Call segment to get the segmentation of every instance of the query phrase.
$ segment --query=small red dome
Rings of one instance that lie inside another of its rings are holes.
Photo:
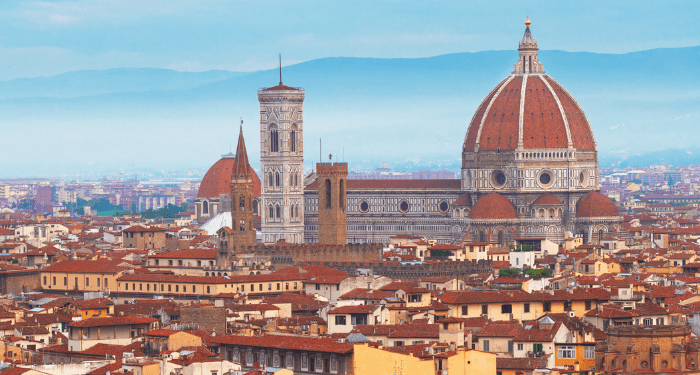
[[[476,203],[469,212],[468,217],[471,219],[517,219],[518,215],[514,206],[507,198],[497,193],[493,192],[478,199]]]
[[[200,185],[197,197],[210,198],[218,197],[221,194],[231,195],[231,177],[236,164],[236,158],[230,154],[224,156],[213,165],[206,173]],[[252,176],[253,182],[253,196],[261,196],[261,186],[259,178],[253,168],[249,166],[249,172]]]
[[[606,196],[596,191],[591,191],[582,197],[577,204],[577,217],[581,218],[590,217],[615,217],[620,216],[619,210],[613,201]]]
[[[583,111],[575,100],[558,82],[544,74],[536,75],[512,75],[497,85],[481,104],[474,115],[468,128],[464,144],[464,151],[490,150],[512,151],[518,149],[518,143],[522,142],[523,149],[545,149],[550,148],[567,149],[570,141],[572,147],[579,150],[595,150],[596,146],[591,128]]]
[[[543,194],[535,200],[532,204],[535,205],[563,205],[563,202],[549,193],[544,193],[546,194]]]

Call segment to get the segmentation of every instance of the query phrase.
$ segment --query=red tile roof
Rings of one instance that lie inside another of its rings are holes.
[[[555,197],[549,193],[544,193],[539,197],[531,204],[536,205],[563,205],[562,201]]]
[[[121,325],[144,324],[148,324],[159,321],[157,319],[151,318],[138,317],[126,316],[121,316],[117,317],[108,317],[92,318],[76,322],[69,324],[70,327],[89,327],[106,326]]]
[[[212,165],[203,178],[198,191],[197,197],[208,198],[218,198],[220,194],[224,194],[230,196],[231,192],[231,177],[236,167],[237,157],[223,157]],[[260,196],[261,192],[261,185],[260,180],[253,168],[249,166],[248,172],[252,176],[253,182],[253,196]]]
[[[373,305],[365,305],[345,306],[339,307],[328,311],[328,314],[369,314],[380,308],[380,305],[371,304]]]
[[[252,337],[253,336],[230,335],[218,336],[214,339],[222,345],[229,345],[268,348],[273,348],[287,350],[303,350],[311,352],[318,352],[344,354],[350,354],[353,350],[353,344],[340,343],[335,340],[330,339],[287,336],[267,335]]]
[[[577,203],[577,211],[576,213],[577,217],[616,217],[620,216],[617,206],[606,196],[596,191],[591,191],[582,197]]]
[[[469,212],[468,217],[472,219],[517,219],[518,215],[514,206],[507,198],[497,193],[493,192],[479,198],[475,205],[473,206]]]
[[[101,260],[66,260],[55,263],[41,270],[41,272],[61,272],[84,273],[98,273],[115,274],[128,268],[123,266],[124,262],[120,260],[115,261],[109,260]]]

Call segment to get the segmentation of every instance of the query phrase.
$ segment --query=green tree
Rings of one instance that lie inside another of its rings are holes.
[[[520,275],[520,270],[515,268],[510,268],[506,269],[500,269],[499,272],[499,277],[516,277]]]

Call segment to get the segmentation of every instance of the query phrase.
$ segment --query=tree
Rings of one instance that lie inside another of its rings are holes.
[[[520,275],[520,270],[515,268],[511,268],[507,269],[500,269],[499,272],[499,277],[516,277]]]

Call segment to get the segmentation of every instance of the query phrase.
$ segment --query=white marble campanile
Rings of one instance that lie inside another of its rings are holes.
[[[258,90],[258,98],[260,103],[261,181],[261,221],[263,242],[275,242],[283,240],[289,243],[304,243],[303,168],[303,110],[304,90],[283,85],[280,78],[280,83],[276,86]]]

